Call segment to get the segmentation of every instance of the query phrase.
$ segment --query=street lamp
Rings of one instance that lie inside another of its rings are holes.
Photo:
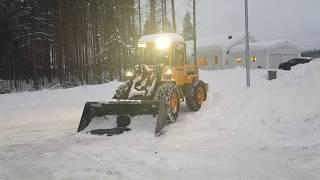
[[[249,55],[250,57],[249,44],[249,30],[248,23],[249,25],[248,18],[248,0],[244,0],[245,2],[245,25],[246,47],[246,73],[247,87],[250,87],[250,59]]]
[[[196,24],[196,0],[193,0],[193,30],[194,46],[194,64],[197,65],[197,38],[196,29],[197,31]]]

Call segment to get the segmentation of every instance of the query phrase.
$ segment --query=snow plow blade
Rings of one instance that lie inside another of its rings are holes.
[[[116,122],[117,126],[110,129],[96,129],[86,132],[93,134],[101,134],[99,135],[105,134],[109,135],[118,134],[123,133],[121,132],[131,130],[127,127],[131,122],[131,117],[142,115],[150,115],[156,118],[156,126],[154,132],[155,136],[161,135],[163,129],[168,123],[167,116],[167,112],[164,104],[159,101],[147,100],[128,100],[124,101],[120,100],[121,101],[99,102],[87,102],[85,105],[80,122],[78,128],[77,132],[84,131],[89,125],[94,118],[103,117],[110,115],[116,116],[117,118]]]

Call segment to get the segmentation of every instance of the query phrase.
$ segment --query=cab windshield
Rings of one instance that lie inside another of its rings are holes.
[[[154,65],[159,64],[169,64],[170,48],[169,49],[161,50],[158,49],[153,46],[145,48],[141,48],[141,56],[140,60],[142,64]]]

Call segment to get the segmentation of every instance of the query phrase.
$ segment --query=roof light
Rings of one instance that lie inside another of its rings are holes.
[[[170,68],[169,67],[165,73],[167,75],[172,75],[172,69]]]
[[[157,38],[156,41],[156,47],[161,50],[163,50],[169,48],[171,44],[171,42],[170,38],[169,38],[165,36],[161,36]]]

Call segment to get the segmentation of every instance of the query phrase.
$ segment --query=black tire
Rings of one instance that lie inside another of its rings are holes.
[[[174,83],[162,83],[157,89],[154,96],[154,100],[158,100],[162,101],[165,106],[165,107],[167,110],[168,114],[167,119],[168,117],[168,122],[171,123],[175,122],[177,120],[180,108],[180,98],[178,89]],[[176,94],[177,98],[177,108],[174,112],[173,110],[170,106],[171,97],[172,97],[174,93]]]
[[[131,124],[131,120],[130,116],[125,115],[121,115],[117,117],[117,122],[116,120],[117,126],[118,127],[123,128],[129,126]]]
[[[116,91],[116,92],[113,97],[113,99],[121,100],[125,100],[128,99],[129,87],[129,81],[125,82],[124,84],[120,85]]]
[[[184,87],[184,91],[186,103],[189,109],[194,112],[198,111],[201,107],[201,103],[198,102],[197,97],[197,92],[199,88],[203,88],[204,92],[204,102],[207,98],[207,94],[205,85],[203,81],[200,80],[191,85],[185,85]]]

